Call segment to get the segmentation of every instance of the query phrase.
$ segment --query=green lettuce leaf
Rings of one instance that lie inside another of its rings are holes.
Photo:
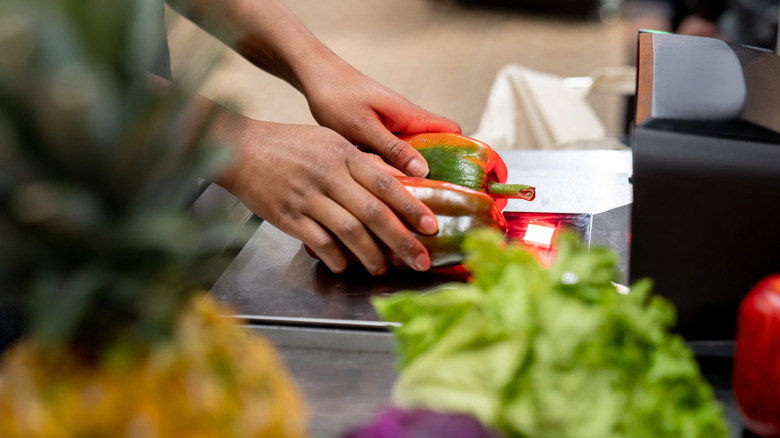
[[[650,293],[650,281],[633,283],[628,294],[619,294],[612,282],[616,257],[609,249],[581,247],[574,236],[563,234],[557,238],[554,264],[546,269],[519,245],[505,244],[500,234],[482,229],[466,237],[466,268],[473,274],[469,283],[452,283],[430,292],[407,291],[373,299],[373,304],[381,318],[402,324],[393,330],[398,346],[400,374],[394,386],[393,399],[398,406],[471,414],[490,427],[503,431],[508,437],[724,437],[728,435],[720,404],[715,400],[710,386],[702,377],[696,362],[681,338],[669,332],[676,316],[672,304]]]

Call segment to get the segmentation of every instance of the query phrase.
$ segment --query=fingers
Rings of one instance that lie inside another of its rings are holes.
[[[406,126],[399,130],[392,130],[399,134],[410,134],[430,132],[447,132],[461,134],[461,127],[455,122],[451,120],[422,109],[418,107],[418,113],[413,117],[409,119]]]
[[[411,194],[396,177],[386,172],[380,167],[366,165],[361,161],[361,156],[347,161],[351,173],[354,177],[368,192],[364,195],[368,197],[373,196],[381,204],[385,204],[401,218],[422,234],[431,235],[438,232],[438,228],[434,214],[427,206]]]
[[[330,233],[323,228],[320,224],[308,217],[300,215],[294,219],[282,220],[277,221],[276,226],[286,233],[304,242],[309,249],[334,273],[341,273],[345,271],[349,262],[341,246],[333,237]]]
[[[342,133],[353,142],[379,155],[385,163],[399,170],[408,176],[425,177],[429,171],[427,161],[415,149],[388,130],[374,113],[366,120],[362,120],[353,130]]]
[[[410,134],[430,132],[442,132],[461,133],[461,128],[457,123],[445,117],[436,114],[422,108],[412,103],[400,96],[395,96],[390,98],[381,105],[372,106],[373,111],[378,115],[383,125],[390,131],[397,134]]]
[[[378,155],[371,153],[367,153],[366,157],[373,161],[375,164],[388,173],[394,176],[408,176],[402,172],[397,168],[390,165],[386,162]]]
[[[380,155],[386,162],[410,176],[425,177],[429,171],[428,164],[421,154],[407,143],[401,140],[385,128],[381,123],[377,122],[357,136],[355,140],[361,144],[365,144]]]
[[[304,242],[307,252],[324,262],[331,272],[338,274],[343,273],[350,263],[349,254],[354,254],[370,274],[376,276],[384,275],[387,270],[386,262],[383,254],[369,234],[356,218],[331,201],[329,205],[323,205],[319,202],[317,207],[323,214],[316,220],[306,216],[301,216],[292,223],[281,224],[280,229],[290,235]]]
[[[312,218],[311,223],[298,228],[306,228],[301,238],[334,273],[344,272],[348,261],[344,256],[345,251],[354,255],[371,275],[383,275],[387,270],[387,262],[375,239],[382,241],[394,255],[413,269],[423,271],[430,269],[431,265],[430,258],[424,246],[409,230],[388,205],[407,205],[399,208],[405,211],[410,223],[419,223],[425,234],[436,233],[437,227],[434,216],[427,207],[415,198],[393,177],[381,171],[377,172],[401,186],[390,189],[379,189],[380,192],[387,190],[388,204],[380,200],[365,188],[359,185],[345,189],[336,189],[332,197],[324,197],[312,200],[308,216]],[[405,199],[407,194],[411,199]]]
[[[429,132],[449,132],[460,133],[461,129],[457,123],[409,104],[408,112],[403,115],[378,114],[378,118],[369,122],[363,123],[358,131],[353,137],[360,144],[364,144],[379,154],[391,165],[403,171],[409,176],[424,177],[428,174],[429,168],[423,156],[407,143],[400,140],[395,134],[407,134]]]
[[[430,269],[431,261],[426,249],[404,223],[409,224],[423,234],[435,234],[438,229],[435,218],[430,209],[408,192],[396,177],[386,171],[387,165],[378,164],[372,155],[356,151],[346,156],[347,172],[342,177],[334,179],[304,196],[309,200],[298,214],[282,213],[275,221],[281,230],[301,240],[335,273],[343,273],[349,262],[347,255],[354,255],[371,275],[383,275],[387,270],[387,260],[380,246],[388,248],[397,259],[401,260],[413,269],[423,271]],[[298,211],[293,204],[287,211]]]
[[[356,156],[347,161],[350,172],[363,187],[357,190],[343,191],[339,194],[334,194],[339,202],[349,210],[379,239],[383,242],[408,265],[414,269],[422,271],[430,269],[430,259],[425,248],[406,226],[404,222],[409,224],[423,234],[434,234],[439,230],[433,212],[420,201],[415,198],[395,177],[372,165],[361,156]]]
[[[350,252],[355,255],[370,274],[375,275],[383,275],[387,270],[384,256],[371,235],[360,220],[341,206],[329,198],[320,198],[311,203],[312,211],[319,212],[318,219],[324,227],[331,231],[339,241],[343,243]],[[328,256],[336,260],[337,256],[332,254],[330,242],[323,241],[320,247]],[[320,254],[317,249],[312,248],[319,256]],[[341,266],[336,263],[337,267]]]
[[[239,148],[241,156],[232,190],[249,208],[284,232],[303,241],[335,274],[344,271],[352,254],[374,275],[381,275],[386,269],[385,253],[389,250],[415,270],[430,269],[430,259],[425,248],[409,227],[423,234],[434,234],[438,228],[431,210],[411,195],[387,167],[376,155],[360,152],[351,142],[328,129],[301,125],[249,124],[255,135],[243,135],[244,146]],[[394,142],[401,141],[388,133]]]
[[[329,127],[352,142],[377,152],[386,162],[411,176],[423,177],[428,174],[428,164],[416,150],[398,139],[395,134],[408,134],[428,132],[446,132],[461,133],[460,126],[455,122],[414,105],[402,96],[359,74],[355,83],[350,82],[347,87],[330,87],[328,93],[315,93],[307,96],[313,116],[323,126]],[[341,91],[337,93],[332,90]]]

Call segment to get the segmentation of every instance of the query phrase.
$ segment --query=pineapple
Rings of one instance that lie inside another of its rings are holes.
[[[305,404],[271,344],[240,329],[202,289],[212,273],[226,262],[219,244],[231,230],[211,218],[188,215],[185,210],[198,178],[211,176],[229,162],[225,150],[203,133],[184,133],[184,109],[191,95],[179,85],[151,92],[146,73],[164,36],[156,26],[163,9],[160,0],[0,0],[0,279],[0,327],[10,311],[23,316],[23,337],[3,354],[0,369],[0,437],[297,437],[306,435]]]

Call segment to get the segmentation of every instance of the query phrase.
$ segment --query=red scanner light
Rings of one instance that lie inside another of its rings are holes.
[[[551,246],[556,227],[553,225],[543,224],[529,223],[526,228],[524,235],[522,239],[526,244],[547,247]]]
[[[575,232],[584,243],[589,244],[592,214],[560,213],[506,212],[504,213],[507,223],[506,239],[522,243],[531,254],[544,266],[550,266],[555,256],[555,242],[558,230],[566,229]]]

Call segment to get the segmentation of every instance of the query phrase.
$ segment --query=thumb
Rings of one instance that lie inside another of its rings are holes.
[[[379,154],[386,162],[410,176],[420,177],[424,177],[428,174],[429,170],[428,164],[421,154],[410,145],[399,138],[386,129],[383,125],[379,124],[379,127],[376,127],[365,134],[365,138],[357,139],[362,144]]]
[[[461,128],[457,123],[449,119],[421,109],[422,115],[413,119],[400,131],[394,131],[406,134],[412,134],[430,132],[449,132],[459,134],[461,133]]]

